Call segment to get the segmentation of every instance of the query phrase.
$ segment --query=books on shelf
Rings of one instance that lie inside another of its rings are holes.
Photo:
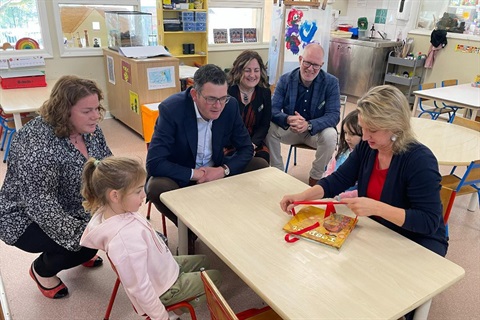
[[[337,213],[328,214],[328,207],[326,215],[326,210],[315,206],[305,206],[295,215],[292,218],[283,228],[288,234],[284,237],[287,242],[294,242],[300,238],[315,241],[335,248],[339,250],[356,225],[358,219]]]

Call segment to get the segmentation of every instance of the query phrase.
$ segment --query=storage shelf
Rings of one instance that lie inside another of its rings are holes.
[[[390,52],[388,57],[387,64],[385,72],[384,84],[389,83],[408,87],[408,90],[404,91],[406,97],[410,104],[413,104],[414,98],[413,91],[416,90],[417,86],[421,84],[423,79],[425,59],[407,59],[393,56],[394,52]],[[412,77],[406,77],[399,75],[405,73],[403,72],[407,72]],[[419,69],[421,72],[419,73]]]
[[[413,68],[414,67],[420,67],[424,65],[426,59],[415,59],[417,60],[412,59],[408,59],[390,56],[389,55],[388,63],[391,64]]]
[[[181,55],[174,55],[174,57],[179,58],[196,58],[200,57],[203,58],[207,56],[204,54],[187,54],[183,55],[183,54]]]
[[[414,76],[416,77],[410,78],[399,76],[388,74],[386,75],[385,76],[385,82],[389,82],[406,86],[414,85],[418,85],[420,82],[420,77]]]
[[[168,49],[171,54],[180,60],[180,64],[191,66],[204,65],[208,63],[208,1],[204,0],[202,9],[163,9],[163,1],[156,1],[157,5],[157,23],[159,43]],[[185,16],[185,22],[193,25],[184,25],[181,30],[171,30],[177,28],[166,25],[168,30],[165,30],[165,21],[182,21]],[[193,45],[195,54],[184,54],[183,44]],[[186,30],[182,30],[184,26]]]
[[[176,34],[192,34],[199,33],[204,34],[208,32],[206,31],[166,31],[163,33],[167,35]]]
[[[201,12],[205,12],[208,10],[204,9],[163,9],[164,12],[180,12],[184,11],[187,12],[185,11]]]

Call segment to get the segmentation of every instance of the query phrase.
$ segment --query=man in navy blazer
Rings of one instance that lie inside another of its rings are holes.
[[[228,85],[225,73],[217,66],[209,64],[198,69],[194,76],[194,86],[185,91],[172,95],[159,105],[159,114],[148,150],[146,165],[149,178],[146,188],[147,198],[155,204],[158,210],[164,214],[177,225],[177,218],[174,213],[163,204],[159,197],[161,193],[190,185],[204,183],[240,173],[265,167],[269,164],[262,158],[253,158],[253,146],[248,132],[240,115],[238,102],[227,94]],[[236,151],[232,156],[224,157],[224,150],[225,146],[234,146]],[[194,234],[189,232],[189,253],[193,253]]]
[[[284,166],[281,151],[280,143],[291,145],[296,144],[305,144],[317,150],[310,172],[309,185],[314,185],[321,178],[330,159],[335,149],[337,138],[336,126],[340,118],[340,96],[338,79],[320,69],[324,63],[324,50],[318,43],[311,43],[305,47],[303,55],[299,56],[300,66],[292,71],[281,76],[276,86],[272,101],[272,120],[266,140],[266,144],[270,151],[270,163],[274,167],[284,171]]]

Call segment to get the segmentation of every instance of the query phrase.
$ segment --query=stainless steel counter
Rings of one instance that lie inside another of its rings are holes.
[[[360,97],[372,87],[383,83],[386,65],[389,52],[393,50],[393,48],[402,44],[401,42],[379,39],[364,39],[360,40],[354,39],[336,38],[332,38],[330,42],[328,65],[327,71],[336,76],[339,80],[341,94],[345,94],[351,96]]]

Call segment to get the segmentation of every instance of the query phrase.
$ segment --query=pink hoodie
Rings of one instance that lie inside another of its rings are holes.
[[[105,251],[117,270],[118,275],[127,294],[139,315],[146,314],[152,319],[168,319],[168,313],[159,298],[164,293],[174,284],[179,275],[179,267],[165,243],[160,239],[148,221],[138,213],[127,213],[116,215],[103,221],[103,212],[99,211],[93,215],[82,236],[80,243],[83,246]]]

